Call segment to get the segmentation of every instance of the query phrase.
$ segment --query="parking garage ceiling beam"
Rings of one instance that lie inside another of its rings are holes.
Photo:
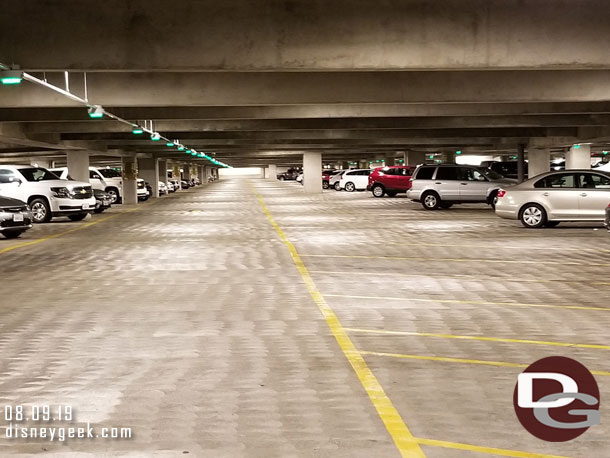
[[[94,73],[87,76],[90,102],[107,106],[135,106],[144,107],[148,105],[209,106],[268,105],[300,104],[425,103],[576,102],[610,100],[610,70],[595,70],[567,71],[480,71],[458,72],[274,72],[217,73]],[[74,105],[69,99],[38,86],[23,84],[17,87],[2,88],[0,107],[69,107]],[[77,95],[85,91],[75,80],[71,88]]]
[[[171,69],[184,71],[303,70],[349,70],[547,68],[609,68],[607,45],[609,37],[610,10],[606,0],[579,0],[577,8],[566,2],[527,0],[479,1],[473,0],[387,0],[380,2],[365,0],[296,0],[289,2],[243,0],[182,2],[163,0],[106,0],[91,8],[89,2],[40,0],[23,0],[3,3],[0,19],[0,61],[20,63],[24,69],[52,69],[165,71]],[[578,30],[576,39],[571,31]]]

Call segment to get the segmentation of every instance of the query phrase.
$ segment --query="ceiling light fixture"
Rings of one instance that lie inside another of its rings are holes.
[[[7,70],[0,73],[0,80],[3,85],[16,85],[21,84],[23,78],[22,77],[23,73],[18,70]]]
[[[100,105],[93,105],[88,108],[88,113],[90,118],[95,119],[102,119],[105,113],[103,107]]]
[[[157,132],[153,132],[151,135],[150,139],[153,141],[159,141],[161,138],[160,134]]]

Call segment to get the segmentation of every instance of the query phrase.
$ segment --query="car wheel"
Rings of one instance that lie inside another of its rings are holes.
[[[334,189],[337,191],[341,191],[340,183],[338,182],[337,181],[334,185]]]
[[[351,192],[355,191],[356,187],[355,187],[354,183],[350,182],[347,182],[344,188],[347,192]]]
[[[444,209],[448,209],[452,207],[453,205],[452,203],[446,202],[441,202],[440,207]]]
[[[6,231],[2,232],[5,238],[10,239],[17,238],[25,231],[21,230],[8,230],[10,231]]]
[[[425,210],[437,210],[441,205],[441,200],[439,196],[434,192],[426,192],[422,197],[422,204]]]
[[[390,197],[395,197],[397,194],[398,193],[394,191],[390,191],[385,193]]]
[[[560,222],[558,221],[547,221],[544,223],[544,227],[549,228],[553,228],[559,225]]]
[[[327,189],[329,188],[329,184],[328,181],[323,181],[322,185],[323,189]]]
[[[109,194],[112,205],[120,203],[119,200],[120,200],[119,195],[118,189],[114,188],[109,188],[105,191]]]
[[[86,217],[88,213],[78,213],[80,214],[76,214],[68,215],[68,218],[72,221],[80,221],[86,218]]]
[[[537,204],[528,204],[523,207],[520,213],[520,218],[521,222],[525,227],[530,228],[539,228],[543,226],[547,221],[547,216],[544,208]]]
[[[280,178],[279,176],[279,181],[284,181],[285,179],[282,175]]]
[[[384,187],[378,184],[375,184],[372,189],[372,193],[374,197],[382,198],[385,194],[385,190]]]
[[[498,193],[499,192],[495,191],[491,193],[488,199],[488,204],[495,210],[496,205],[498,200]]]
[[[30,206],[32,213],[33,223],[45,223],[50,221],[52,216],[49,205],[46,199],[41,198],[37,198],[30,201]]]

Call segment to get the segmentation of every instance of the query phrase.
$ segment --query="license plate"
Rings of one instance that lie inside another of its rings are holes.
[[[13,221],[16,222],[23,222],[24,220],[24,216],[21,214],[17,214],[13,215]]]
[[[83,204],[82,209],[84,210],[88,210],[90,207],[90,205],[88,204]]]

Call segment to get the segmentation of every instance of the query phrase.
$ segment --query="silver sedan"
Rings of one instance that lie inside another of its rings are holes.
[[[507,219],[520,220],[524,226],[530,228],[553,227],[563,221],[571,221],[604,222],[606,209],[610,203],[610,173],[602,171],[584,169],[556,171],[539,175],[518,185],[500,190],[495,210],[497,215]]]

